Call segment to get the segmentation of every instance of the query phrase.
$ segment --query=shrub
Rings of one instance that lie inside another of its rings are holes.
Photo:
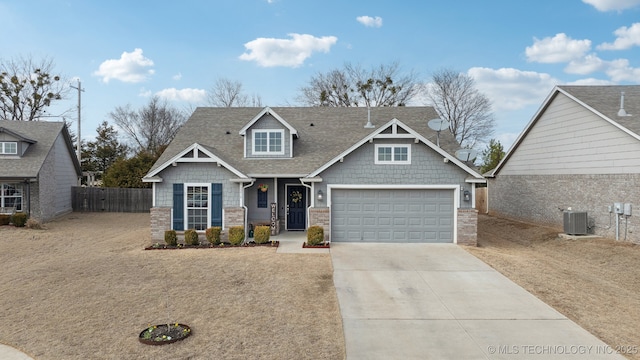
[[[27,214],[23,212],[18,212],[14,214],[13,214],[11,218],[11,222],[17,227],[23,227],[26,225],[27,219]]]
[[[198,234],[195,229],[189,229],[184,232],[185,244],[189,245],[193,245],[195,246],[199,245],[199,238]]]
[[[229,242],[233,245],[241,245],[245,238],[245,234],[244,227],[240,226],[234,226],[229,228]]]
[[[39,221],[35,220],[37,219],[29,218],[26,223],[26,227],[30,229],[40,230],[43,229],[42,225]]]
[[[316,225],[312,226],[310,226],[307,231],[307,245],[312,246],[321,245],[324,241],[324,231],[323,227]]]
[[[263,225],[261,226],[256,226],[254,230],[254,240],[256,244],[264,244],[268,242],[270,237],[271,228],[268,226]]]
[[[175,230],[167,230],[166,232],[165,230],[164,238],[167,245],[172,246],[177,246],[177,234]]]
[[[0,214],[0,226],[3,225],[9,225],[11,221],[11,215],[5,214]]]
[[[210,227],[206,229],[205,234],[206,238],[208,242],[214,245],[219,245],[221,242],[221,227],[216,226],[214,227]]]

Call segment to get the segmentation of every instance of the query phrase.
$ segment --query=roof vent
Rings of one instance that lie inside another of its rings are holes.
[[[368,111],[367,124],[363,127],[369,129],[375,128],[375,125],[372,124],[370,118],[370,109],[368,106],[367,111]]]
[[[631,116],[629,113],[628,115],[624,108],[624,97],[625,93],[621,91],[620,108],[618,112],[617,115],[621,117],[630,116]]]

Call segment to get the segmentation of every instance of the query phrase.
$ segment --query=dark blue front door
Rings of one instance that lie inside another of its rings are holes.
[[[287,230],[304,230],[306,221],[306,188],[303,186],[287,186],[287,205],[288,209],[287,222]]]

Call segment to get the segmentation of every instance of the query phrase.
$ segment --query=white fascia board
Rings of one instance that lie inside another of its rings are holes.
[[[307,174],[272,174],[264,173],[266,174],[254,173],[249,173],[247,175],[253,178],[302,178],[306,177]]]
[[[247,183],[254,182],[257,180],[254,178],[237,178],[228,180],[232,183]]]
[[[159,183],[163,181],[163,179],[157,176],[153,176],[155,177],[144,177],[142,178],[142,182],[147,183]]]
[[[146,175],[143,179],[148,179],[153,177],[163,170],[175,163],[206,163],[204,162],[218,163],[240,178],[248,178],[246,175],[234,168],[211,152],[197,143],[194,143],[167,161],[150,173]],[[210,158],[187,158],[183,159],[183,156],[193,150],[194,152],[194,157],[200,151],[207,155]]]
[[[299,180],[304,183],[319,183],[323,181],[324,180],[320,177],[312,177],[308,178],[304,177],[305,178],[300,178]]]
[[[274,111],[269,107],[265,107],[263,110],[244,126],[239,132],[240,135],[246,135],[246,131],[256,122],[265,115],[268,114],[272,115],[272,116],[289,130],[292,136],[294,135],[298,136],[297,130],[294,128],[280,116]]]

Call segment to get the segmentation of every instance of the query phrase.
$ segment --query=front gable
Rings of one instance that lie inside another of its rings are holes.
[[[30,145],[38,142],[25,136],[19,133],[3,127],[0,127],[0,156],[4,157],[9,156],[15,156],[22,157]]]
[[[296,129],[290,125],[287,121],[270,108],[266,107],[240,130],[239,134],[244,137],[244,158],[293,158],[293,139],[298,137],[298,133]]]
[[[394,118],[366,137],[359,141],[337,156],[316,170],[309,174],[308,178],[314,178],[337,163],[343,162],[345,157],[368,143],[374,143],[373,150],[368,154],[375,165],[386,166],[392,165],[395,166],[412,164],[412,157],[413,147],[421,144],[426,145],[427,149],[433,150],[439,156],[443,159],[443,163],[452,163],[461,169],[476,180],[481,180],[484,178],[480,174],[412,129],[408,126],[399,120]]]

